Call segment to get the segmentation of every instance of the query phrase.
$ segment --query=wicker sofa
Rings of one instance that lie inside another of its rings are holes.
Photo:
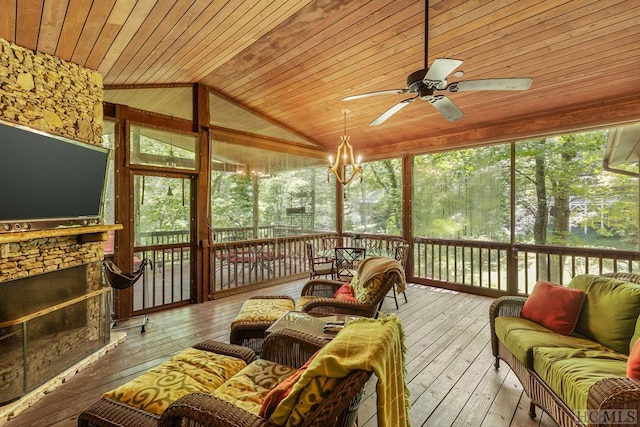
[[[518,377],[531,401],[529,411],[530,418],[536,418],[535,407],[543,408],[560,426],[640,425],[640,381],[627,377],[627,362],[631,349],[640,336],[640,275],[625,273],[615,273],[601,276],[579,275],[573,278],[566,288],[583,291],[583,299],[577,313],[574,331],[567,335],[558,333],[527,318],[522,313],[528,298],[514,296],[502,297],[495,300],[490,307],[490,323],[493,354],[495,358],[495,367],[499,368],[499,361],[504,360]]]
[[[148,395],[159,393],[158,386],[142,388],[138,378],[108,393],[79,415],[78,426],[180,426],[185,425],[218,426],[274,426],[270,422],[248,409],[270,389],[283,382],[279,377],[286,378],[307,362],[309,358],[326,344],[325,340],[291,330],[283,330],[270,335],[263,345],[261,358],[257,360],[254,351],[244,347],[213,341],[205,341],[188,350],[190,359],[188,377],[207,377],[207,381],[220,382],[213,393],[197,392],[181,392],[182,396],[171,402],[178,394],[170,396],[153,396],[161,403],[151,403]],[[304,426],[352,426],[357,416],[357,411],[365,384],[371,375],[370,371],[354,370],[341,380],[325,399],[306,413],[303,422]],[[158,378],[154,381],[163,387],[172,382],[184,388],[190,382],[181,378],[176,366],[184,363],[178,356],[157,367]],[[216,373],[202,366],[202,359],[193,356],[196,352],[205,353],[205,357],[216,356],[215,363],[220,363],[220,356],[227,356],[238,366],[232,367],[228,364],[222,368],[216,367]],[[244,393],[247,401],[219,398],[214,393],[226,387],[234,387]],[[138,388],[138,392],[125,397],[125,388]],[[141,409],[139,402],[146,399],[145,406]],[[240,384],[240,388],[227,384]],[[258,387],[248,383],[255,381]]]

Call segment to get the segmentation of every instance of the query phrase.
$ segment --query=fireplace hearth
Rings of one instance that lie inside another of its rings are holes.
[[[0,406],[15,401],[108,344],[110,337],[110,287],[104,282],[102,272],[104,229],[115,226],[79,227],[74,230],[49,230],[0,235]]]

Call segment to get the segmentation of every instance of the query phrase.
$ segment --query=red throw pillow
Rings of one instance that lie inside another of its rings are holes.
[[[570,335],[573,331],[579,316],[582,305],[586,294],[582,290],[569,288],[544,281],[538,281],[535,286],[533,291],[524,304],[522,311],[522,317],[537,323],[553,331],[563,335]]]
[[[263,403],[259,412],[259,416],[263,418],[268,419],[281,401],[289,395],[294,385],[298,381],[302,374],[308,367],[320,350],[319,350],[311,356],[303,366],[298,369],[295,373],[273,388],[267,395]]]
[[[637,340],[632,348],[627,361],[627,377],[633,379],[640,380],[640,340]]]
[[[338,289],[334,295],[334,299],[356,302],[356,300],[354,292],[352,287],[351,287],[350,283],[345,283]]]

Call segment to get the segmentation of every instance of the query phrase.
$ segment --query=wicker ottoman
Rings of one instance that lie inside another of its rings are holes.
[[[294,299],[285,295],[278,296],[262,296],[252,297],[245,301],[238,314],[231,324],[230,331],[230,343],[239,345],[250,348],[256,353],[260,353],[265,336],[266,329],[287,312],[294,309]]]

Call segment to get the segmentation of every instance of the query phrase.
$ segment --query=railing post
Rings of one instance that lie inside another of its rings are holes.
[[[515,246],[511,245],[511,246],[507,260],[507,293],[510,295],[517,295],[519,287],[518,280],[518,250]]]

